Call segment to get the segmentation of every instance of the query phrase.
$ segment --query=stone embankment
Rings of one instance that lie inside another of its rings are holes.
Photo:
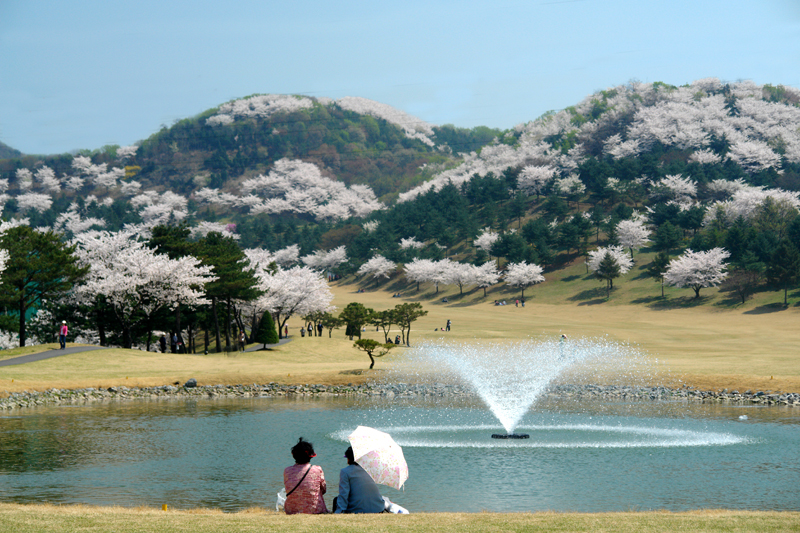
[[[182,386],[169,386],[130,388],[122,386],[105,389],[88,388],[68,390],[64,389],[12,393],[6,398],[0,398],[0,410],[5,410],[48,405],[68,405],[139,399],[144,400],[204,398],[308,397],[348,397],[425,398],[475,396],[471,390],[462,386],[449,384],[382,384],[378,383],[338,385],[285,385],[276,383],[244,385],[220,385],[198,386],[191,380]],[[556,385],[546,393],[553,398],[595,399],[643,401],[678,401],[795,406],[800,407],[800,393],[774,393],[770,391],[703,391],[688,387],[676,389],[659,387],[580,385]]]

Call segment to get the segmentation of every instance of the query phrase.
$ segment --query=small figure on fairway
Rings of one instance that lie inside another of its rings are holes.
[[[452,320],[448,319],[446,325],[446,331],[450,331],[451,327],[451,321]]]
[[[166,335],[162,333],[162,334],[159,340],[159,345],[161,353],[166,353],[167,345],[167,340]]]
[[[334,513],[380,513],[384,511],[386,505],[378,487],[372,478],[354,459],[352,447],[348,447],[344,454],[348,465],[340,471],[339,486],[339,495],[334,499],[333,506]]]
[[[284,509],[287,514],[305,513],[310,514],[322,514],[328,512],[323,496],[326,492],[327,488],[322,467],[310,464],[311,458],[316,457],[312,443],[305,441],[300,437],[298,443],[290,449],[296,464],[284,469],[284,485],[286,492],[286,500],[284,504]]]
[[[244,352],[245,351],[246,343],[246,336],[244,331],[243,330],[240,332],[239,339],[239,347],[240,351]]]
[[[301,337],[305,337],[305,328],[303,327],[301,327],[300,330]]]
[[[68,327],[66,321],[64,320],[61,325],[59,335],[60,347],[62,350],[65,349],[66,342],[66,338],[68,334]]]

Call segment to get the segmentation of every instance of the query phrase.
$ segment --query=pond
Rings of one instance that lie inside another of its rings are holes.
[[[574,511],[589,512],[664,509],[675,511],[706,508],[800,510],[797,488],[800,483],[800,412],[795,408],[755,407],[655,402],[618,403],[547,400],[538,402],[516,429],[531,436],[525,440],[494,440],[489,436],[504,429],[478,401],[469,399],[405,402],[384,400],[255,398],[232,400],[137,401],[69,407],[38,408],[0,417],[0,500],[8,502],[43,502],[133,506],[210,507],[233,511],[255,506],[272,507],[282,483],[282,469],[292,463],[289,449],[300,435],[313,442],[328,482],[328,505],[337,492],[338,472],[345,464],[346,435],[362,423],[391,433],[403,448],[411,474],[403,492],[383,487],[384,495],[413,511]]]

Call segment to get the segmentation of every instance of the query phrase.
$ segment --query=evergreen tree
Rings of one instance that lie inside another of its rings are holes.
[[[772,255],[766,271],[767,276],[770,282],[783,289],[784,293],[784,305],[788,305],[788,291],[789,287],[797,283],[800,273],[800,252],[788,239],[784,239],[779,244],[775,251]]]
[[[594,273],[595,277],[601,280],[605,280],[607,283],[607,297],[609,297],[611,288],[613,288],[613,280],[621,275],[620,267],[613,255],[609,253],[606,253],[600,262],[599,267]]]
[[[258,327],[258,329],[253,340],[259,343],[263,343],[266,350],[266,344],[275,344],[279,342],[278,335],[276,330],[274,321],[270,313],[267,310],[263,315]]]
[[[655,232],[654,242],[656,250],[660,251],[664,251],[668,253],[672,249],[677,247],[681,240],[681,236],[679,231],[671,222],[667,221],[660,225]]]
[[[655,256],[646,271],[648,276],[654,278],[655,281],[660,281],[661,285],[661,296],[664,297],[664,274],[666,271],[670,261],[668,253],[664,251],[662,251]]]
[[[0,302],[17,311],[19,322],[19,342],[21,347],[26,345],[26,316],[29,310],[39,308],[43,301],[57,298],[69,290],[86,275],[89,267],[80,267],[74,254],[75,246],[68,246],[61,242],[60,237],[51,231],[38,231],[29,226],[19,226],[6,230],[0,237],[0,248],[9,251],[9,257],[5,269],[0,276]]]

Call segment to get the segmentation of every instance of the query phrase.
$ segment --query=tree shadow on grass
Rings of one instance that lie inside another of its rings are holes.
[[[581,276],[579,275],[571,275],[563,278],[559,281],[565,282],[569,282],[577,280],[581,278]]]
[[[708,296],[700,296],[698,299],[693,296],[677,297],[679,298],[662,299],[659,297],[647,305],[652,309],[659,310],[682,309],[689,309],[705,305],[713,299]],[[639,300],[645,300],[643,298]]]
[[[596,288],[584,290],[575,295],[568,298],[568,300],[581,302],[581,305],[586,305],[591,304],[586,301],[593,301],[592,305],[606,301],[607,292],[605,287],[596,287]],[[602,301],[595,301],[600,300]]]
[[[753,315],[757,315],[777,312],[782,311],[788,309],[788,306],[786,306],[782,303],[773,303],[756,307],[755,308],[744,312],[743,314]]]

